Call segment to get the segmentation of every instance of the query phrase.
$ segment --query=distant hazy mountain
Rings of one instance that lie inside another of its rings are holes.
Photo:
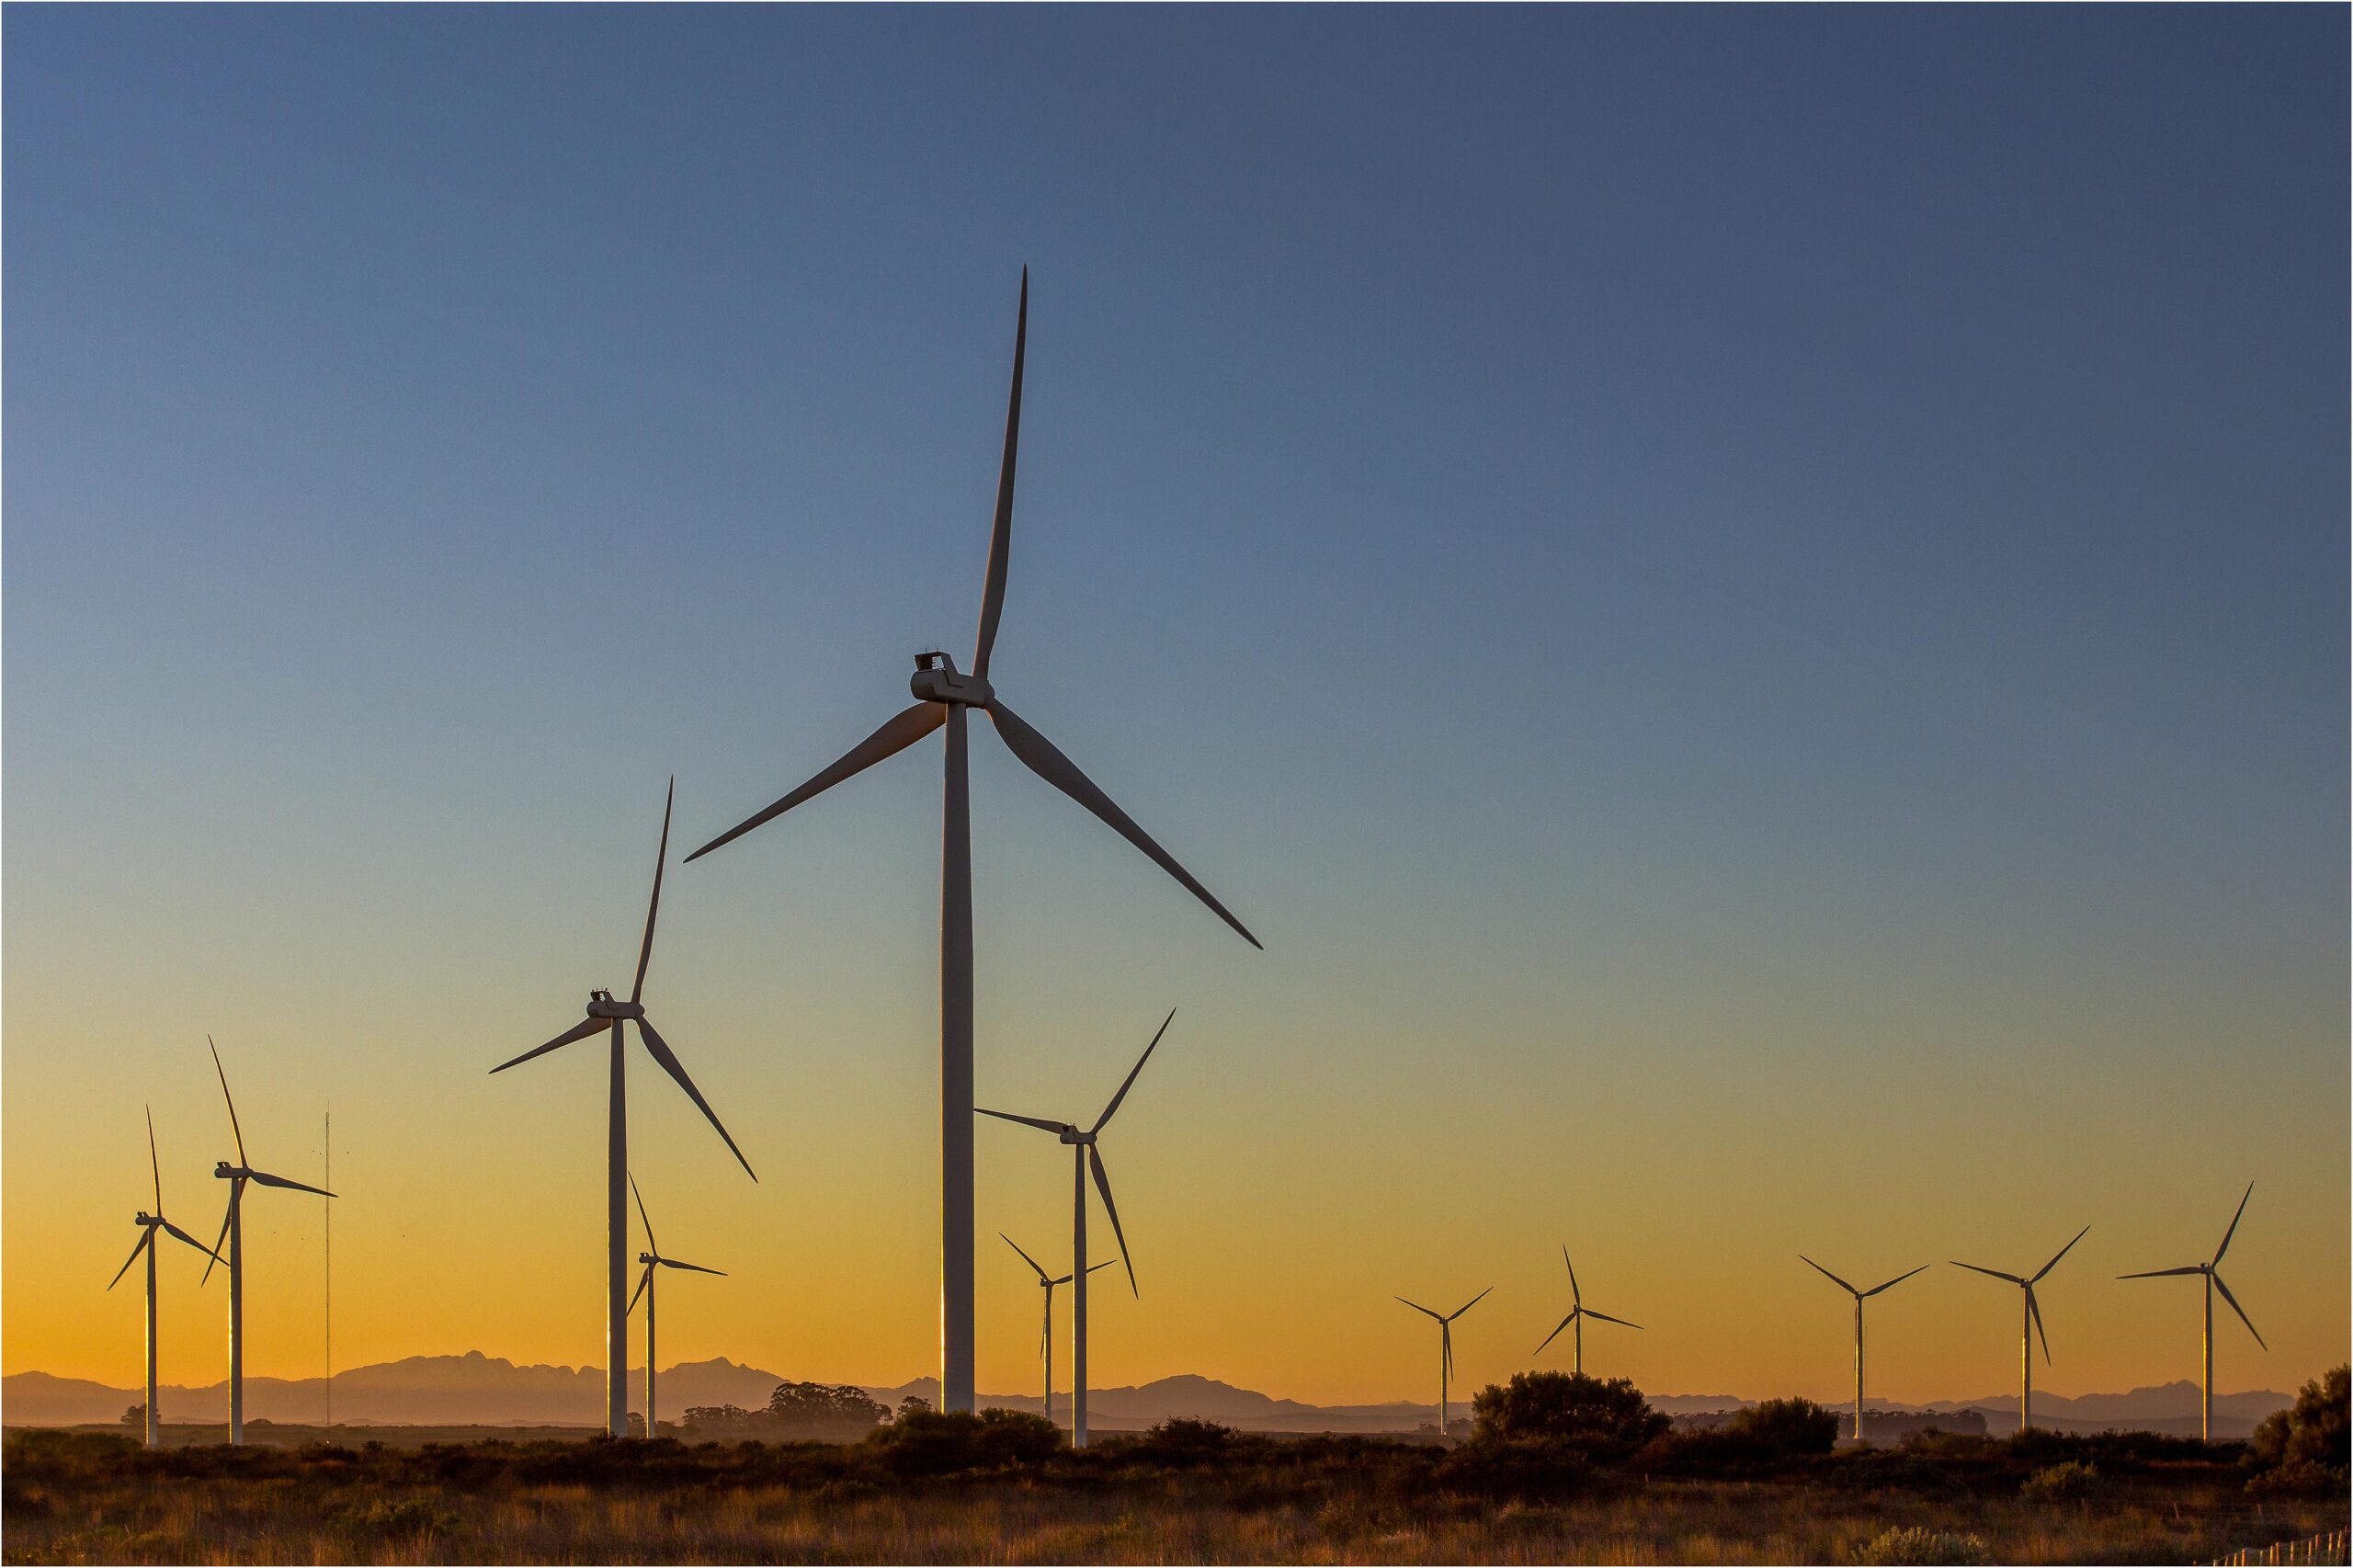
[[[419,1357],[338,1371],[334,1381],[334,1417],[345,1425],[597,1426],[602,1416],[603,1376],[600,1368],[526,1365],[472,1352],[462,1356]],[[1089,1421],[1108,1430],[1139,1428],[1173,1416],[1208,1419],[1255,1431],[1405,1432],[1436,1420],[1436,1406],[1406,1402],[1324,1407],[1270,1396],[1208,1378],[1185,1374],[1140,1386],[1090,1390]],[[2195,1433],[2198,1412],[2197,1385],[2180,1381],[2122,1394],[2036,1395],[2036,1420],[2063,1429],[2128,1426]],[[29,1370],[0,1379],[0,1419],[14,1426],[116,1423],[140,1392]],[[783,1375],[722,1359],[675,1366],[659,1373],[659,1392],[667,1418],[695,1405],[762,1406]],[[247,1418],[286,1423],[319,1423],[326,1414],[324,1380],[246,1379]],[[203,1387],[163,1386],[157,1401],[167,1422],[209,1422],[225,1419],[225,1383]],[[2292,1403],[2288,1395],[2265,1391],[2217,1396],[2218,1436],[2243,1436],[2260,1418]],[[2017,1399],[2010,1396],[1930,1404],[1928,1411],[1979,1409],[1995,1434],[2015,1428]],[[1749,1402],[1733,1395],[1651,1395],[1652,1404],[1671,1414],[1734,1409]],[[891,1408],[911,1394],[937,1403],[937,1379],[866,1391]],[[1036,1412],[1040,1403],[1034,1393],[983,1394],[983,1404]],[[642,1373],[632,1380],[632,1407],[642,1408]],[[1057,1392],[1057,1410],[1067,1410],[1067,1390]]]

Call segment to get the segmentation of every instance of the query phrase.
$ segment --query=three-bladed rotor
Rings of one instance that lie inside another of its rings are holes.
[[[950,708],[964,707],[987,713],[1008,748],[1025,766],[1097,816],[1157,864],[1255,948],[1262,945],[1238,919],[1051,742],[1015,713],[996,694],[989,675],[1006,589],[1026,341],[1028,277],[1023,269],[1013,372],[983,594],[972,671],[962,675],[944,653],[919,653],[909,690],[917,701],[888,721],[843,756],[790,792],[685,857],[691,862],[923,739],[944,724]]]
[[[2028,1311],[2045,1353],[2047,1366],[2051,1360],[2050,1349],[2033,1287],[2046,1277],[2090,1228],[2087,1224],[2040,1268],[2029,1278],[2003,1271],[1950,1260],[1954,1265],[2010,1282],[2022,1288]]]
[[[616,1001],[608,991],[591,991],[584,1020],[552,1040],[492,1069],[493,1074],[632,1021],[646,1051],[696,1105],[755,1182],[759,1178],[673,1051],[647,1017],[642,994],[655,933],[675,792],[674,778],[667,796],[656,868],[631,994],[627,1002]]]
[[[152,1213],[142,1209],[135,1213],[135,1222],[142,1229],[141,1237],[117,1275],[109,1281],[108,1289],[111,1290],[152,1244],[159,1229],[218,1262],[218,1254],[165,1218],[160,1196],[160,1164],[157,1156],[151,1109],[147,1109],[146,1119],[151,1155],[151,1173],[154,1208]],[[210,1268],[209,1264],[205,1278],[209,1278]]]
[[[1133,1294],[1140,1295],[1108,1176],[1097,1138],[1114,1115],[1175,1017],[1173,1007],[1131,1070],[1092,1126],[1082,1130],[1073,1124],[974,1107],[977,1113],[1026,1125],[1056,1134],[1062,1144],[1085,1148],[1089,1171],[1118,1239],[1121,1262],[1126,1268]]]
[[[1037,1275],[1039,1285],[1048,1292],[1060,1286],[1071,1283],[1074,1276],[1068,1273],[1059,1277],[1050,1277],[1045,1269],[1001,1231],[999,1235],[1029,1266]],[[1112,1266],[1119,1259],[1108,1259],[1090,1266],[1087,1270],[1088,1275]]]
[[[211,1250],[216,1263],[221,1261],[219,1248],[227,1236],[247,1183],[303,1192],[330,1199],[336,1196],[326,1189],[252,1168],[242,1142],[241,1128],[216,1044],[208,1033],[208,1044],[224,1097],[237,1151],[237,1162],[216,1161],[215,1177],[232,1182],[221,1229]],[[208,1279],[213,1265],[209,1263],[205,1273]]]
[[[1593,1319],[1640,1330],[1643,1325],[1590,1309],[1583,1308],[1580,1290],[1572,1261],[1563,1244],[1563,1254],[1572,1285],[1573,1309],[1536,1348],[1532,1354],[1540,1354],[1562,1333],[1581,1319]]]
[[[1803,1261],[1859,1301],[1882,1292],[1925,1270],[1928,1266],[1922,1266],[1867,1290],[1859,1290],[1804,1255],[1799,1255]]]
[[[644,1266],[636,1290],[630,1299],[628,1310],[631,1312],[651,1284],[654,1269],[658,1267],[724,1277],[726,1272],[670,1258],[660,1254],[654,1232],[632,1172],[628,1180],[647,1237],[647,1249],[638,1255],[638,1261]]]
[[[1441,1327],[1441,1346],[1442,1373],[1449,1378],[1452,1370],[1450,1324],[1467,1312],[1494,1289],[1492,1284],[1450,1313],[1441,1313],[1400,1296],[1393,1298],[1437,1321]]]
[[[2131,1278],[2196,1275],[2207,1277],[2259,1345],[2268,1351],[2268,1346],[2219,1273],[2219,1265],[2227,1250],[2251,1196],[2253,1183],[2251,1181],[2211,1259],[2202,1264],[2123,1275],[2118,1278]]]

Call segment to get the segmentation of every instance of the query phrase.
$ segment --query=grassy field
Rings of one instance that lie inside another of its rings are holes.
[[[1129,1440],[1086,1452],[893,1451],[882,1445],[481,1443],[414,1449],[182,1449],[148,1454],[113,1437],[23,1432],[9,1438],[0,1472],[6,1485],[5,1557],[8,1562],[1868,1562],[1892,1529],[1944,1533],[1946,1549],[1897,1561],[2186,1563],[2345,1527],[2343,1498],[2251,1499],[2231,1457],[2134,1461],[2112,1453],[2092,1478],[2038,1499],[2016,1476],[2042,1474],[2069,1440],[2046,1438],[2032,1454],[1986,1441],[1932,1459],[1894,1453],[1824,1456],[1779,1479],[1734,1480],[1567,1472],[1536,1486],[1436,1450],[1358,1438],[1233,1444],[1221,1453]]]

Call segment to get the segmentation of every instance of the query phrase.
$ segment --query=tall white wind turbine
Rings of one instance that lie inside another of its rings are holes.
[[[1102,820],[1192,892],[1254,947],[1261,946],[1246,928],[1054,745],[1014,713],[995,693],[988,676],[1006,586],[1026,334],[1027,273],[1024,269],[997,494],[972,672],[962,675],[943,653],[919,653],[910,688],[916,701],[799,788],[686,857],[691,862],[944,727],[946,732],[941,859],[940,1039],[942,1159],[941,1396],[944,1410],[971,1411],[973,1406],[973,1200],[972,1197],[973,967],[967,716],[971,710],[985,712],[1017,759]]]
[[[1086,1447],[1087,1335],[1087,1279],[1092,1271],[1086,1261],[1086,1184],[1090,1171],[1113,1228],[1133,1294],[1139,1293],[1098,1143],[1098,1135],[1111,1119],[1174,1017],[1174,1007],[1132,1069],[1093,1125],[1083,1131],[1072,1124],[976,1108],[978,1114],[1025,1124],[1057,1135],[1061,1142],[1072,1148],[1074,1158],[1073,1241],[1072,1289],[1073,1360],[1072,1444],[1074,1449]]]
[[[2023,1299],[2021,1327],[2021,1402],[2018,1430],[2023,1433],[2030,1424],[2031,1369],[2030,1350],[2034,1339],[2040,1338],[2048,1366],[2051,1360],[2048,1343],[2041,1321],[2034,1288],[2088,1231],[2088,1224],[2034,1275],[2027,1277],[1953,1261],[1954,1265],[2020,1286]]]
[[[560,1036],[491,1070],[494,1074],[600,1032],[609,1036],[608,1070],[607,1305],[607,1427],[613,1437],[627,1435],[628,1203],[628,1157],[624,1023],[635,1021],[643,1046],[700,1110],[756,1183],[757,1176],[669,1046],[652,1025],[642,1000],[654,940],[675,786],[673,779],[665,811],[656,869],[631,997],[626,1002],[615,1001],[608,990],[591,991],[584,1021]]]
[[[1859,1443],[1863,1437],[1864,1404],[1864,1334],[1863,1301],[1870,1297],[1881,1293],[1925,1270],[1928,1266],[1923,1266],[1868,1290],[1859,1290],[1803,1255],[1799,1255],[1803,1261],[1850,1294],[1854,1298],[1855,1368],[1855,1422],[1853,1437]]]
[[[235,1165],[224,1160],[216,1162],[215,1177],[231,1182],[222,1230],[212,1249],[217,1261],[222,1240],[226,1240],[229,1291],[229,1442],[233,1447],[244,1443],[244,1370],[242,1200],[247,1183],[303,1192],[330,1199],[335,1196],[325,1189],[251,1168],[243,1144],[241,1130],[216,1045],[208,1034],[208,1043],[223,1092],[237,1150]],[[208,1264],[206,1273],[208,1279],[213,1265]]]
[[[160,1419],[158,1407],[157,1336],[158,1315],[155,1235],[159,1230],[217,1260],[216,1253],[165,1218],[160,1197],[160,1167],[156,1153],[151,1109],[146,1115],[155,1211],[140,1210],[134,1220],[142,1229],[141,1238],[107,1289],[111,1290],[143,1252],[146,1256],[145,1281],[145,1402],[143,1442],[148,1449],[160,1446]]]
[[[628,1309],[632,1312],[641,1296],[647,1307],[645,1386],[646,1436],[649,1440],[657,1436],[656,1378],[656,1268],[665,1267],[725,1277],[722,1271],[662,1256],[632,1173],[629,1181],[646,1235],[647,1249],[638,1255],[642,1268],[636,1292],[632,1295]]]
[[[1440,1328],[1440,1364],[1438,1417],[1438,1431],[1441,1440],[1448,1435],[1449,1397],[1452,1358],[1451,1346],[1451,1323],[1464,1314],[1493,1290],[1491,1285],[1451,1313],[1442,1314],[1400,1296],[1394,1299],[1438,1322]]]
[[[1042,1293],[1043,1306],[1041,1338],[1042,1411],[1046,1419],[1051,1422],[1051,1318],[1054,1290],[1060,1286],[1072,1283],[1074,1276],[1050,1277],[1047,1271],[1001,1232],[1000,1236],[1036,1274]],[[1117,1258],[1092,1265],[1087,1271],[1091,1273],[1112,1266]]]
[[[1588,1318],[1641,1330],[1642,1325],[1582,1306],[1581,1292],[1573,1265],[1563,1244],[1563,1253],[1572,1286],[1573,1310],[1540,1344],[1533,1354],[1540,1355],[1563,1329],[1573,1329],[1573,1373],[1583,1375],[1582,1354],[1582,1328],[1584,1321]]]
[[[2201,1440],[2211,1442],[2213,1392],[2213,1294],[2217,1289],[2266,1352],[2268,1347],[2219,1274],[2219,1265],[2231,1242],[2252,1191],[2251,1182],[2211,1260],[2203,1264],[2119,1276],[2125,1278],[2196,1275],[2204,1277],[2201,1382]]]

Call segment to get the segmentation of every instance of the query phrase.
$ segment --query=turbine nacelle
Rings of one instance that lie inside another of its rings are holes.
[[[911,692],[919,701],[986,708],[994,699],[994,689],[983,676],[959,674],[950,655],[941,651],[916,654],[916,671],[910,680]]]
[[[1063,1125],[1058,1132],[1059,1141],[1064,1145],[1092,1147],[1097,1142],[1096,1132],[1077,1129],[1074,1126]]]
[[[639,1002],[616,1000],[609,991],[591,991],[585,1012],[585,1017],[616,1020],[631,1019],[642,1020],[645,1016],[645,1007]]]

